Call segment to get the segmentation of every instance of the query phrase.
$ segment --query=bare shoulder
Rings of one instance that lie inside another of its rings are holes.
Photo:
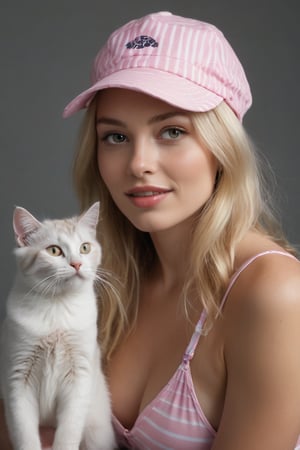
[[[224,344],[224,356],[227,378],[225,404],[217,438],[213,450],[233,450],[242,448],[246,450],[272,448],[273,450],[294,449],[299,434],[300,398],[300,385],[299,381],[300,365],[299,343],[300,339],[300,264],[297,259],[277,253],[273,253],[258,257],[241,272],[233,286],[225,305],[223,318]],[[273,433],[278,429],[281,433]],[[249,437],[245,443],[245,435]]]
[[[286,254],[277,252],[264,254],[253,260],[240,274],[232,288],[229,294],[227,303],[230,310],[230,316],[234,320],[236,319],[235,314],[240,315],[247,314],[248,319],[258,320],[266,315],[270,318],[273,316],[292,313],[300,313],[300,261],[297,259]]]
[[[236,280],[229,294],[224,310],[225,335],[228,343],[229,354],[233,355],[241,349],[237,343],[248,347],[250,352],[254,349],[255,358],[260,354],[264,358],[264,348],[263,343],[268,343],[267,351],[271,349],[273,345],[283,352],[288,348],[295,349],[295,357],[297,357],[298,347],[300,340],[300,263],[298,259],[279,253],[268,253],[253,260],[240,274]]]
[[[234,341],[248,338],[261,340],[267,336],[273,336],[273,339],[281,339],[282,344],[289,339],[300,342],[300,263],[298,259],[279,253],[269,253],[255,259],[242,271],[236,280],[228,296],[224,310],[224,317],[227,333],[227,338]],[[252,335],[254,329],[256,338]]]

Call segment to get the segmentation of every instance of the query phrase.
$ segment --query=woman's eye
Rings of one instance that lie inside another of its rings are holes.
[[[52,256],[59,256],[63,254],[62,250],[59,246],[53,245],[48,247],[47,246],[46,251]]]
[[[108,135],[104,136],[103,140],[108,143],[111,144],[115,145],[116,144],[121,144],[127,141],[127,139],[126,135],[119,133],[113,133],[109,134],[106,134]]]
[[[185,134],[184,130],[174,127],[173,128],[169,128],[163,131],[161,135],[162,138],[164,139],[175,140],[179,138],[184,134]]]
[[[82,254],[86,254],[90,253],[91,249],[91,244],[89,243],[83,243],[80,248],[80,253]]]

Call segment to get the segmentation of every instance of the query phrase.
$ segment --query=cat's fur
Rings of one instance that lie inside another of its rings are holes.
[[[18,269],[16,280],[7,300],[7,315],[3,325],[2,341],[1,384],[7,423],[13,445],[16,450],[41,450],[38,426],[47,425],[56,427],[53,450],[78,450],[80,443],[80,449],[97,450],[112,450],[115,445],[108,392],[101,368],[99,347],[97,343],[97,309],[94,285],[101,256],[101,248],[96,239],[96,229],[100,204],[96,203],[82,216],[70,219],[38,221],[25,209],[16,207],[13,222],[18,247],[15,251]]]

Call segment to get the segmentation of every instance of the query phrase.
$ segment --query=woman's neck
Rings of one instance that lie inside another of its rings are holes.
[[[166,287],[176,285],[183,282],[188,264],[191,240],[191,227],[178,227],[168,230],[151,234],[151,237],[157,254],[158,260],[156,275],[160,277],[162,282]]]

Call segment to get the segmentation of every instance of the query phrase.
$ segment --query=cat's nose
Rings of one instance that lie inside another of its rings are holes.
[[[79,271],[82,264],[81,262],[70,262],[70,265],[75,268],[75,270],[78,272]]]

